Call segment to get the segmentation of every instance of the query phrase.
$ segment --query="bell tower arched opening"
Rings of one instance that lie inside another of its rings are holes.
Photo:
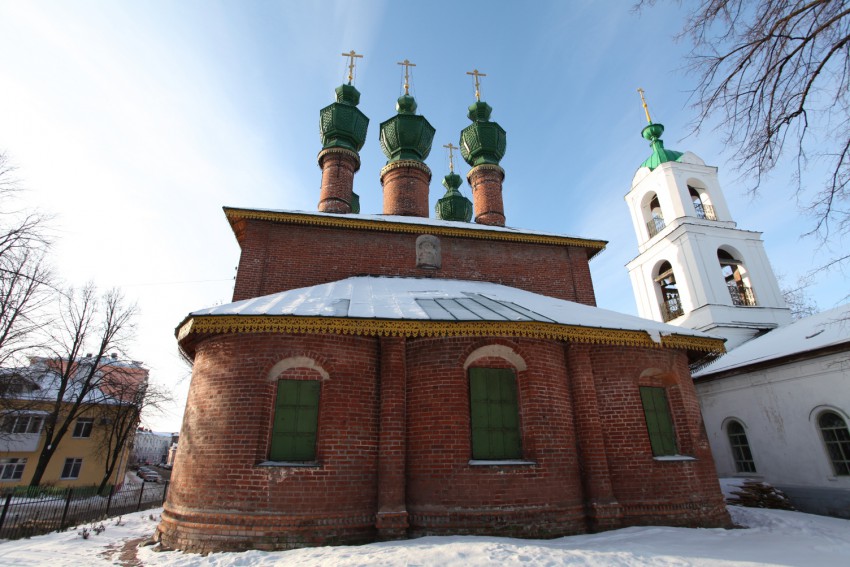
[[[697,217],[704,220],[718,220],[714,208],[711,203],[708,193],[706,189],[693,182],[689,182],[687,186],[695,211]]]
[[[717,253],[718,260],[724,279],[732,300],[733,305],[738,306],[756,306],[757,304],[749,275],[742,260],[738,259],[739,255],[721,247]]]
[[[657,193],[651,192],[644,197],[641,207],[649,238],[653,237],[666,227],[666,225]]]
[[[660,300],[659,304],[663,322],[667,322],[684,315],[678,287],[672,267],[669,262],[665,261],[658,266],[654,278],[656,290]]]

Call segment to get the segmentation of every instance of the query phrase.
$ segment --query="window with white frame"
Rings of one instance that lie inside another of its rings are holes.
[[[72,436],[75,438],[87,438],[91,436],[93,426],[94,418],[79,418],[76,422]]]
[[[5,415],[2,420],[2,425],[0,425],[0,430],[5,433],[19,434],[24,433],[40,433],[44,423],[44,416],[40,414],[24,413],[11,413]]]
[[[26,458],[0,458],[0,480],[21,480],[27,460]]]
[[[829,456],[832,463],[835,475],[840,476],[850,476],[850,432],[844,419],[836,413],[831,411],[826,411],[819,416],[818,422],[825,445]]]
[[[740,422],[732,420],[727,424],[727,433],[730,443],[737,472],[742,473],[755,473],[756,469],[753,457],[744,428]]]
[[[61,475],[61,479],[78,479],[82,463],[82,458],[66,458]]]

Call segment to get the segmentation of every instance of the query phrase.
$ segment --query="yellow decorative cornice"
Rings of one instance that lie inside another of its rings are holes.
[[[380,172],[380,178],[383,178],[386,173],[395,169],[406,168],[418,169],[428,174],[430,180],[432,173],[429,167],[422,162],[414,160],[397,160],[389,163],[382,168]]]
[[[334,147],[322,149],[317,157],[318,166],[321,168],[323,159],[327,154],[342,154],[351,157],[355,160],[355,172],[359,171],[360,167],[360,161],[359,154],[352,150],[346,148]]]
[[[232,226],[236,221],[245,219],[260,220],[281,223],[325,227],[358,229],[371,231],[416,234],[426,233],[431,234],[484,240],[573,246],[593,250],[593,255],[604,249],[608,242],[604,241],[561,236],[524,233],[437,225],[420,224],[367,219],[351,215],[320,215],[292,212],[254,210],[223,207],[225,214]]]
[[[468,171],[467,176],[467,180],[470,185],[472,184],[471,178],[476,172],[486,170],[492,170],[496,171],[501,174],[503,181],[505,177],[505,170],[500,166],[496,164],[485,164],[487,163],[475,166]]]
[[[609,329],[536,322],[444,321],[367,319],[320,317],[270,316],[215,316],[205,315],[190,318],[178,328],[177,339],[182,341],[190,335],[237,333],[339,334],[344,335],[423,337],[489,336],[546,339],[585,343],[654,348],[677,348],[687,350],[719,353],[724,351],[723,340],[682,335],[663,336],[660,344],[653,341],[645,331]]]

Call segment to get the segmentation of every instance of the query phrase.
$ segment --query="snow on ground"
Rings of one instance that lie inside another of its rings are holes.
[[[567,537],[551,540],[526,540],[473,536],[433,537],[358,546],[312,548],[273,553],[254,551],[203,556],[178,552],[157,552],[151,547],[138,548],[138,543],[150,537],[158,522],[160,509],[136,513],[123,517],[119,526],[114,518],[104,522],[105,532],[83,539],[77,533],[79,529],[21,540],[0,542],[0,566],[30,566],[71,567],[109,565],[167,567],[320,566],[324,567],[353,566],[535,566],[583,565],[588,566],[750,566],[754,565],[823,566],[847,565],[850,558],[850,521],[792,512],[729,506],[734,523],[749,529],[695,529],[660,527],[634,527],[596,534]]]

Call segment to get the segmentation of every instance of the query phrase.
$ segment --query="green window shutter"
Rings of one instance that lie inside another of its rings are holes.
[[[278,386],[269,459],[275,461],[307,461],[315,459],[315,450],[319,402],[320,382],[316,380],[279,380]]]
[[[518,408],[516,389],[516,379],[513,371],[508,369],[471,368],[469,372],[470,380],[470,408],[472,435],[472,459],[514,459],[522,457],[519,429]]]
[[[653,454],[654,456],[673,455],[677,453],[674,431],[665,389],[660,387],[640,387],[640,392]]]

